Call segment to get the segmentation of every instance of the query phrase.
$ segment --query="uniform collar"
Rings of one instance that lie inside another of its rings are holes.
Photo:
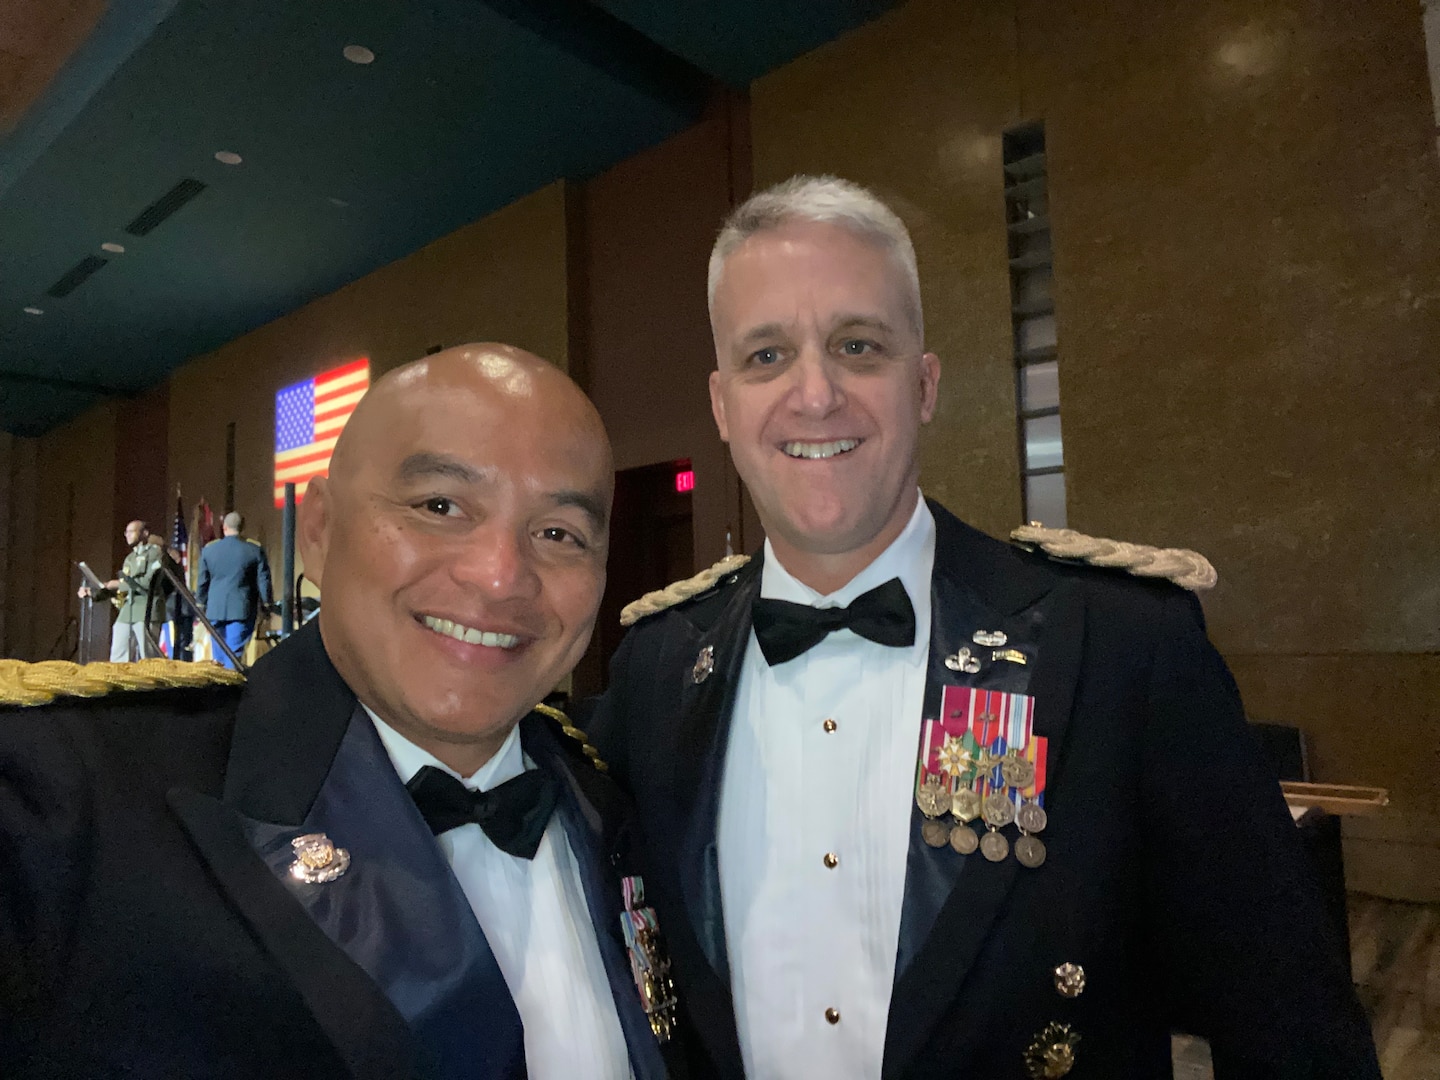
[[[436,768],[459,780],[470,790],[484,791],[494,787],[522,773],[526,768],[518,726],[512,728],[498,751],[479,769],[469,777],[462,776],[430,753],[407,738],[385,722],[369,707],[361,703],[362,707],[371,720],[402,783],[407,783],[425,766]]]

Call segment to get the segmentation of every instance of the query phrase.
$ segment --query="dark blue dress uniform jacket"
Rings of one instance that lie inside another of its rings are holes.
[[[196,595],[211,622],[234,621],[252,622],[256,617],[258,603],[268,604],[272,597],[269,565],[263,547],[237,536],[230,536],[212,541],[202,549]]]
[[[492,953],[442,853],[392,768],[373,727],[329,661],[313,623],[259,661],[246,686],[122,693],[28,709],[0,708],[0,1076],[8,1080],[92,1077],[225,1078],[349,1077],[508,1080],[524,1077],[523,1028]],[[571,842],[637,1080],[684,1074],[683,1037],[660,1047],[642,1010],[623,942],[621,878],[630,868],[629,802],[554,721],[534,712],[520,723],[525,753],[561,781],[557,815]],[[292,881],[292,838],[321,831],[352,858],[346,873],[327,884]]]
[[[925,846],[914,810],[896,972],[882,1065],[885,1080],[1025,1080],[1027,1050],[1052,1022],[1079,1034],[1069,1080],[1170,1080],[1171,1029],[1188,1030],[1211,1040],[1217,1080],[1380,1080],[1371,1035],[1278,784],[1263,768],[1230,673],[1206,637],[1195,598],[1174,585],[1089,567],[1065,565],[988,539],[931,502],[937,529],[926,716],[934,716],[947,683],[1034,695],[1035,734],[1049,737],[1047,860],[1036,870]],[[636,800],[647,888],[671,919],[668,932],[683,1008],[725,1077],[740,1078],[716,848],[719,787],[735,690],[762,575],[757,558],[710,592],[638,623],[613,658],[610,688],[588,723],[599,748]],[[951,671],[942,662],[982,630],[999,630],[1030,659],[1028,664],[988,663],[974,676]],[[1053,971],[1064,962],[1083,966],[1088,985],[1075,999],[1058,994]],[[713,673],[698,683],[693,676],[697,655],[713,648]]]

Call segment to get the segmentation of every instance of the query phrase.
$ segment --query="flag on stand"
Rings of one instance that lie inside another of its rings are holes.
[[[179,488],[177,486],[177,504],[167,551],[176,551],[179,555],[180,578],[189,584],[189,578],[187,570],[189,564],[188,535],[184,520],[183,505]],[[170,657],[173,651],[173,644],[176,639],[176,631],[173,620],[167,619],[162,629],[159,645],[162,655]]]
[[[311,478],[327,475],[331,456],[341,431],[369,386],[369,360],[362,359],[324,372],[311,379],[280,390],[276,396],[276,440],[274,494],[276,508],[284,506],[285,483],[295,483],[297,501],[302,498]]]
[[[196,505],[192,514],[187,555],[186,582],[193,593],[197,589],[201,555],[204,545],[217,538],[214,515],[207,501],[203,497]],[[194,625],[191,651],[192,659],[196,661],[213,659],[213,647],[203,626],[197,618]]]

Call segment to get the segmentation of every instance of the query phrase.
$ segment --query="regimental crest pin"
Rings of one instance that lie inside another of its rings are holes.
[[[1024,1059],[1027,1073],[1031,1080],[1059,1080],[1069,1074],[1074,1067],[1076,1055],[1076,1046],[1080,1040],[1079,1034],[1075,1032],[1070,1024],[1052,1022],[1035,1038],[1025,1052]]]
[[[344,874],[350,865],[350,856],[347,850],[336,846],[323,832],[299,836],[291,841],[295,857],[288,871],[292,878],[303,883],[312,884],[329,883]]]
[[[666,1043],[673,1037],[678,1004],[669,958],[662,939],[654,909],[644,904],[644,883],[638,875],[623,878],[622,885],[625,910],[621,913],[622,927],[634,978],[644,1011],[649,1021],[652,1032],[660,1043]]]
[[[695,684],[703,683],[707,679],[714,669],[714,647],[707,645],[700,650],[692,669],[692,679]]]

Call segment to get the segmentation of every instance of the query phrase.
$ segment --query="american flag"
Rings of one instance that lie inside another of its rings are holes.
[[[369,360],[362,359],[322,373],[309,380],[280,390],[276,396],[276,442],[274,495],[276,508],[284,506],[284,487],[287,482],[295,482],[297,500],[303,496],[311,478],[327,474],[332,453],[340,433],[369,385]]]
[[[177,503],[169,545],[169,550],[179,551],[180,577],[188,583],[189,554],[188,549],[188,531],[185,524],[181,495],[177,486]],[[162,629],[159,645],[161,653],[168,657],[172,656],[174,636],[174,622],[167,620]]]

